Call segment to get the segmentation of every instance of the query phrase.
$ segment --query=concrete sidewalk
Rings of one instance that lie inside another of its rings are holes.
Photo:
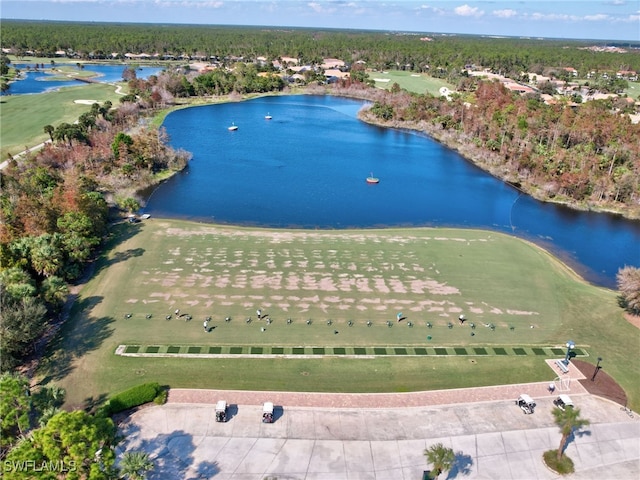
[[[500,400],[515,400],[520,394],[525,393],[535,398],[542,398],[553,396],[548,390],[549,382],[530,383],[468,388],[399,393],[354,393],[265,392],[230,390],[180,389],[170,389],[168,403],[213,404],[222,397],[229,403],[245,405],[261,405],[265,400],[290,407],[353,408],[383,408],[414,407],[463,403],[473,403]],[[556,394],[561,392],[561,383],[558,379],[568,380],[568,390],[562,391],[572,395],[589,393],[578,381],[586,377],[571,363],[566,375],[558,371],[554,360],[548,358],[546,362],[554,375],[560,375],[553,384],[557,387]]]
[[[293,400],[315,403],[329,399],[321,394],[270,394],[266,392],[244,392],[249,403],[236,403],[233,399],[237,392],[207,391],[182,391],[205,396],[204,403],[181,403],[174,401],[138,411],[120,425],[120,433],[126,437],[119,451],[140,449],[149,452],[156,465],[149,479],[188,479],[211,478],[218,480],[375,480],[418,480],[429,467],[422,452],[431,445],[440,442],[456,451],[456,466],[439,478],[497,479],[555,479],[561,477],[545,467],[541,458],[543,451],[559,447],[560,433],[553,421],[552,395],[545,391],[543,396],[533,395],[539,406],[533,415],[525,415],[514,403],[514,399],[475,402],[470,396],[471,388],[463,392],[447,391],[447,395],[466,393],[466,402],[434,405],[388,407],[381,404],[379,408],[310,406],[294,405]],[[575,404],[591,423],[571,440],[566,453],[574,460],[576,472],[569,479],[637,479],[640,474],[640,420],[626,415],[617,404],[585,393],[570,392]],[[274,401],[277,406],[275,423],[266,425],[261,422],[261,401]],[[229,403],[229,417],[226,423],[215,423],[213,404],[221,398]],[[392,397],[401,401],[403,394],[385,396],[384,404]],[[347,403],[354,404],[359,395],[352,395]]]

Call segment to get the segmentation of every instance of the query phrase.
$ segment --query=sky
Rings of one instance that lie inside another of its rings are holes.
[[[0,19],[61,20],[69,21],[246,25],[378,30],[430,33],[467,34],[525,37],[541,37],[640,41],[640,0],[528,0],[522,1],[483,0],[190,0],[0,0]]]

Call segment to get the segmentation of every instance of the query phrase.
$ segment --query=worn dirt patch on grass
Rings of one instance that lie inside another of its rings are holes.
[[[640,316],[636,316],[626,313],[624,316],[627,321],[631,324],[640,329]]]
[[[491,240],[486,238],[469,239],[443,236],[382,235],[378,232],[343,232],[285,231],[230,229],[214,225],[202,225],[179,228],[160,221],[162,235],[184,239],[180,246],[171,245],[162,255],[155,268],[145,268],[145,282],[162,288],[150,295],[157,301],[161,299],[171,305],[177,302],[187,305],[197,305],[187,298],[195,295],[208,307],[229,307],[256,308],[268,304],[283,311],[305,313],[315,311],[330,314],[338,312],[338,316],[352,312],[385,314],[391,309],[402,309],[415,315],[421,312],[447,317],[463,311],[476,315],[490,314],[526,316],[538,314],[525,309],[506,308],[464,302],[464,291],[454,283],[437,280],[446,264],[425,254],[424,244],[454,242],[463,248]],[[447,296],[446,304],[436,299]],[[201,246],[204,237],[209,244],[205,247]],[[282,295],[283,290],[294,295]],[[218,246],[212,247],[209,238]],[[195,239],[191,245],[188,238]]]

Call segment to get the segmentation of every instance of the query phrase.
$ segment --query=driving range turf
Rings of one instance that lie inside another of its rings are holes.
[[[368,72],[370,77],[375,83],[376,87],[388,90],[397,83],[399,87],[410,92],[423,94],[428,93],[437,97],[440,97],[440,88],[444,87],[451,91],[455,91],[455,86],[444,80],[425,74],[418,74],[412,71],[392,70],[387,71],[380,71]]]
[[[172,387],[335,392],[398,392],[553,380],[555,375],[544,362],[544,358],[563,358],[567,340],[575,341],[580,359],[593,363],[599,355],[607,372],[624,387],[633,405],[640,399],[638,349],[639,331],[624,319],[614,291],[588,285],[550,254],[533,244],[491,231],[421,228],[365,230],[286,230],[234,227],[152,218],[136,224],[117,224],[103,256],[96,262],[94,274],[80,292],[70,316],[40,368],[41,379],[67,388],[67,406],[89,406],[111,394],[142,382],[155,381]],[[209,316],[211,331],[206,332],[202,322]],[[119,346],[121,352],[143,356],[116,355]],[[462,313],[467,319],[462,325],[458,319]]]

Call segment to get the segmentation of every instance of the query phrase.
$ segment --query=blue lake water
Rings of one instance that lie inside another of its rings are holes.
[[[164,123],[172,146],[192,152],[193,158],[186,170],[158,186],[149,196],[144,212],[152,215],[240,225],[334,229],[397,226],[445,226],[491,229],[516,235],[534,241],[555,253],[592,283],[615,288],[615,274],[624,265],[640,266],[640,222],[626,220],[616,216],[576,211],[556,205],[539,202],[480,170],[455,152],[421,134],[372,126],[357,120],[357,112],[363,105],[361,101],[325,96],[282,96],[262,98],[244,102],[188,108],[170,113]],[[381,180],[379,184],[370,185],[364,180],[372,173]],[[232,123],[239,128],[235,131],[227,130]],[[264,119],[269,113],[273,120]]]
[[[32,94],[43,93],[49,91],[57,90],[63,87],[86,85],[77,80],[51,80],[52,77],[59,75],[59,73],[49,71],[52,65],[44,63],[44,69],[35,70],[35,64],[23,63],[12,64],[15,68],[20,69],[23,76],[22,79],[11,83],[9,90],[4,95]],[[78,71],[90,71],[99,74],[93,79],[101,83],[110,83],[122,81],[122,75],[127,65],[110,65],[86,64],[82,70],[78,68]],[[141,67],[136,69],[136,74],[137,78],[145,79],[152,75],[156,75],[164,69],[160,67]]]

